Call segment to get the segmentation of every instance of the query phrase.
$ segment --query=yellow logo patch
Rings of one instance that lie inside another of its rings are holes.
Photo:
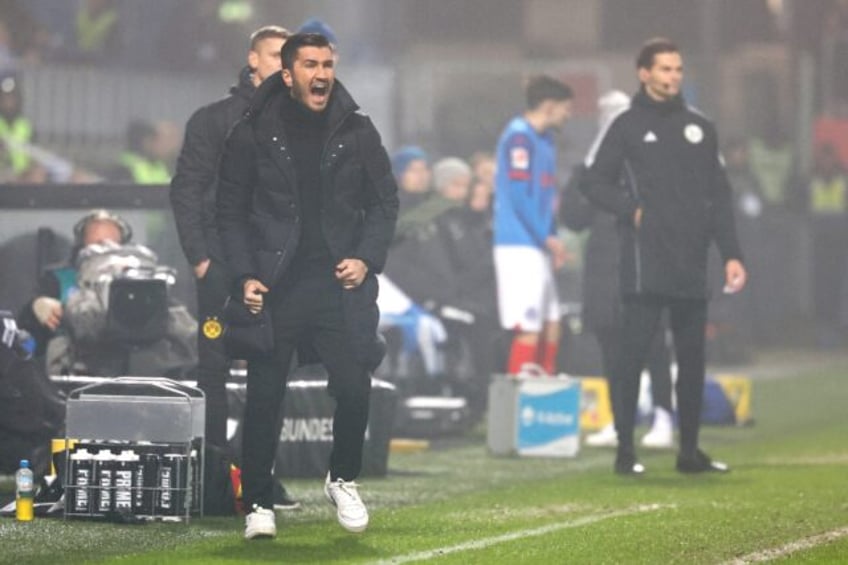
[[[202,330],[203,334],[206,338],[211,339],[216,339],[220,337],[222,333],[223,329],[222,325],[217,318],[209,318],[203,323]]]

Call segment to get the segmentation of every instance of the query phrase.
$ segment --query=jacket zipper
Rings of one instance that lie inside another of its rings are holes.
[[[324,200],[326,196],[325,186],[327,179],[325,174],[326,166],[326,156],[329,148],[334,137],[355,110],[347,110],[329,133],[322,149],[319,170],[321,181],[321,194],[322,224],[325,217],[323,213],[324,207]],[[333,259],[336,262],[343,258],[338,257]],[[331,256],[333,251],[330,249]],[[323,233],[323,225],[322,227],[322,235]],[[326,235],[324,238],[326,243]],[[331,246],[327,245],[328,249]]]
[[[633,243],[634,247],[635,289],[637,293],[642,293],[642,276],[641,253],[640,236],[641,226],[634,226],[634,238]],[[624,164],[626,173],[629,179],[629,183],[632,191],[638,203],[640,200],[638,186],[629,161],[625,160]],[[644,215],[644,207],[643,209],[643,217]]]

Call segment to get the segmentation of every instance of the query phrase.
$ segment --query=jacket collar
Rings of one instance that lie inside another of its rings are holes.
[[[262,114],[275,98],[279,96],[289,96],[289,90],[282,78],[282,70],[268,77],[259,87],[252,98],[248,114],[252,118]],[[347,90],[339,80],[335,79],[327,110],[327,123],[331,132],[351,113],[359,109],[358,105]]]
[[[252,82],[252,72],[249,66],[245,66],[240,70],[237,83],[231,86],[229,90],[230,94],[241,98],[245,100],[250,101],[256,89]]]
[[[668,114],[681,109],[685,108],[685,101],[681,93],[669,100],[665,101],[658,101],[650,97],[646,91],[643,84],[633,98],[634,104],[647,108],[662,114]]]

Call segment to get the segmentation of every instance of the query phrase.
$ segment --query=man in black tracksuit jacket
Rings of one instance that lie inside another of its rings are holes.
[[[338,521],[348,530],[358,532],[366,528],[369,517],[353,482],[360,471],[364,436],[369,412],[370,372],[381,361],[383,350],[377,336],[377,274],[383,268],[395,228],[398,209],[397,187],[378,132],[334,75],[335,54],[325,36],[299,33],[290,37],[283,48],[283,72],[266,80],[257,92],[248,111],[229,136],[221,162],[217,200],[218,226],[236,288],[253,312],[269,309],[274,332],[274,353],[249,360],[243,450],[243,493],[247,509],[245,538],[275,536],[274,516],[268,514],[271,493],[270,472],[278,440],[274,432],[294,347],[305,342],[312,345],[329,373],[329,389],[336,401],[332,447],[325,493],[337,508]]]
[[[620,281],[623,298],[623,346],[612,375],[617,391],[614,409],[619,442],[614,471],[621,474],[642,474],[645,468],[636,461],[632,438],[640,372],[663,309],[668,309],[678,365],[677,391],[680,437],[677,469],[682,472],[727,471],[727,466],[708,457],[697,447],[704,382],[708,247],[715,240],[725,265],[725,292],[738,292],[745,284],[746,276],[735,231],[730,187],[718,151],[717,135],[711,122],[685,105],[680,93],[683,61],[676,46],[665,38],[647,41],[636,60],[641,87],[630,107],[617,116],[586,159],[587,172],[583,188],[589,200],[618,216],[621,250]]]

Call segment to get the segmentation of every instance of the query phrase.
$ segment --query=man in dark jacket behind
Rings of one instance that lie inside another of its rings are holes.
[[[630,107],[615,118],[586,159],[585,192],[590,201],[618,216],[621,247],[621,288],[623,295],[623,347],[613,371],[616,428],[620,439],[614,470],[620,474],[642,474],[645,468],[636,459],[632,438],[640,372],[663,310],[668,308],[678,365],[677,391],[680,437],[677,469],[681,472],[727,471],[727,465],[712,460],[697,447],[705,372],[705,335],[707,291],[707,254],[710,243],[715,240],[725,266],[725,292],[733,293],[743,289],[747,277],[737,240],[732,208],[731,189],[719,156],[717,136],[713,124],[686,105],[679,91],[682,80],[682,59],[678,48],[667,39],[652,39],[644,45],[636,61],[641,88]]]
[[[273,430],[279,417],[289,365],[297,344],[311,343],[329,373],[329,390],[337,402],[333,425],[333,444],[324,491],[336,508],[338,521],[347,531],[362,532],[369,518],[354,481],[359,474],[369,409],[370,372],[380,362],[383,353],[377,335],[377,273],[382,270],[394,232],[398,209],[397,187],[377,130],[335,77],[335,53],[325,36],[307,33],[290,36],[282,50],[283,73],[271,77],[259,88],[244,119],[238,123],[228,138],[219,171],[220,185],[217,196],[218,226],[237,293],[243,295],[245,304],[252,312],[269,311],[274,333],[274,352],[249,359],[243,450],[243,493],[247,514],[245,534],[247,539],[277,535],[272,511],[270,472],[278,440]]]
[[[228,402],[226,388],[231,362],[224,350],[221,334],[221,311],[230,290],[230,277],[215,224],[215,197],[217,186],[217,169],[227,133],[245,112],[256,89],[266,78],[281,69],[280,51],[290,32],[281,26],[263,26],[250,36],[247,64],[239,74],[238,83],[231,87],[229,96],[199,108],[187,122],[184,142],[171,185],[170,195],[174,217],[183,251],[195,274],[198,305],[198,355],[197,382],[206,395],[206,441],[221,450],[227,447]],[[275,508],[295,508],[299,505],[283,490],[275,495]]]
[[[200,321],[198,383],[205,393],[208,408],[206,440],[220,447],[226,446],[227,403],[225,385],[229,373],[230,361],[224,353],[221,341],[214,330],[212,321],[220,318],[220,311],[229,293],[229,276],[225,264],[223,251],[215,225],[215,202],[217,168],[227,134],[247,109],[257,86],[266,78],[281,68],[279,52],[290,32],[279,26],[265,26],[251,35],[247,66],[240,72],[238,83],[231,87],[229,96],[196,110],[187,123],[183,147],[179,157],[176,174],[171,183],[170,197],[182,247],[197,279],[198,317]]]

